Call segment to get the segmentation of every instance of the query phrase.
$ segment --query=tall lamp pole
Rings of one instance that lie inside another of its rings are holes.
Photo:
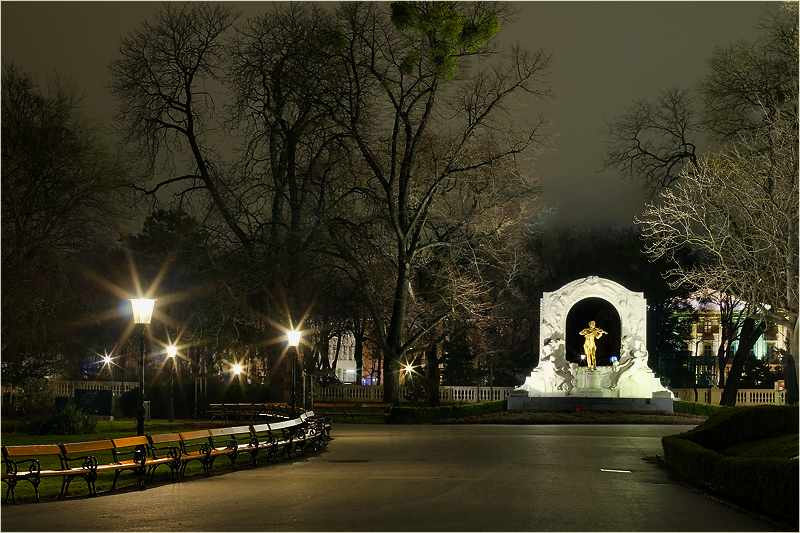
[[[177,347],[173,345],[167,346],[167,354],[172,360],[171,378],[170,385],[170,394],[169,417],[169,422],[175,422],[174,411],[174,383],[175,371],[176,363]]]
[[[137,420],[137,435],[141,436],[144,435],[144,420],[145,416],[144,397],[144,347],[146,332],[146,325],[151,322],[155,301],[155,299],[130,299],[132,308],[134,324],[142,324],[142,328],[140,340],[139,375],[138,403]]]
[[[295,373],[295,368],[297,363],[299,352],[299,347],[301,336],[301,331],[297,330],[291,330],[287,332],[287,337],[288,345],[295,348],[295,356],[292,365],[292,374],[291,397],[291,414],[292,418],[296,418],[296,396]]]

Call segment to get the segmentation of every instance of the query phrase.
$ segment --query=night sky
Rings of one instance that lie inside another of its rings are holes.
[[[553,143],[555,153],[537,159],[536,170],[544,190],[541,202],[559,209],[547,222],[548,226],[624,226],[632,224],[632,218],[643,210],[643,198],[632,184],[623,183],[616,172],[600,170],[605,148],[604,123],[619,114],[635,99],[653,99],[662,88],[691,86],[707,73],[706,61],[716,46],[743,39],[752,39],[765,2],[577,2],[553,2],[518,2],[522,9],[518,22],[504,27],[498,37],[505,43],[518,42],[530,50],[542,48],[554,54],[551,84],[558,96],[557,103],[536,103],[533,109],[542,111],[555,122],[549,132],[558,134]],[[107,66],[116,56],[119,39],[158,9],[161,2],[71,2],[1,1],[0,6],[2,60],[31,73],[42,86],[55,73],[72,81],[86,96],[86,112],[110,125],[115,103],[103,85],[109,78]],[[236,2],[245,17],[265,11],[266,2]]]

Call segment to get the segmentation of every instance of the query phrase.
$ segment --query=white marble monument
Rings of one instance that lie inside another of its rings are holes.
[[[540,315],[540,362],[514,396],[519,397],[522,390],[527,391],[527,397],[630,398],[674,398],[672,392],[662,386],[659,380],[648,366],[648,354],[646,348],[646,302],[642,293],[632,292],[616,282],[593,275],[567,284],[555,292],[545,292],[541,300]],[[595,370],[567,362],[565,345],[567,315],[575,304],[587,298],[600,298],[612,304],[621,319],[621,341],[618,356],[610,366],[600,366]]]

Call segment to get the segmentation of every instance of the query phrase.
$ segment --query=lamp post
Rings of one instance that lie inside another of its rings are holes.
[[[151,322],[154,306],[156,299],[130,299],[132,308],[134,324],[142,324],[142,328],[140,340],[140,355],[138,364],[139,374],[138,406],[137,417],[137,435],[144,435],[144,420],[145,416],[144,397],[144,345],[146,333],[146,325]]]
[[[169,422],[174,422],[175,419],[174,414],[174,382],[176,362],[177,347],[173,345],[167,346],[167,352],[168,356],[172,359],[171,380],[170,385],[170,394],[169,417]]]
[[[292,373],[291,396],[291,415],[294,419],[296,415],[296,396],[295,373],[295,368],[297,363],[299,352],[299,347],[301,336],[301,331],[297,330],[291,330],[287,332],[288,346],[295,348],[295,357],[292,363]]]

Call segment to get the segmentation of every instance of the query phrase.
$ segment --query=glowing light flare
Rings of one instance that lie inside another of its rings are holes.
[[[152,317],[156,299],[138,298],[140,299],[130,299],[132,307],[133,319],[136,324],[150,324]]]
[[[237,363],[233,365],[233,371],[237,376],[241,374],[243,370],[243,366],[242,365]]]
[[[413,371],[413,366],[409,364],[407,364],[404,366],[404,370],[406,374],[411,374]]]
[[[175,358],[177,354],[178,349],[177,346],[172,345],[168,345],[170,346],[167,346],[167,353],[168,357]]]
[[[294,347],[298,347],[300,343],[302,332],[299,330],[293,330],[295,329],[287,331],[287,341],[289,346]]]

